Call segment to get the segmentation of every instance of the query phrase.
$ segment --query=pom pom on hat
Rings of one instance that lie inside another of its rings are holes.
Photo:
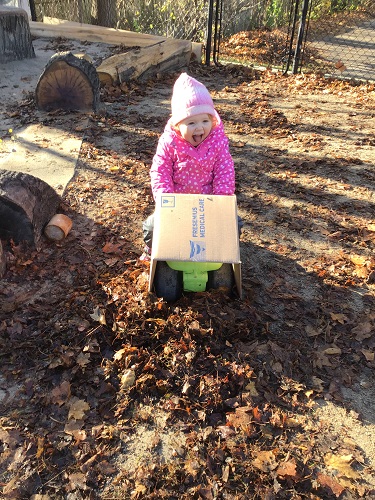
[[[171,102],[172,113],[171,120],[172,125],[176,125],[181,121],[190,116],[205,113],[215,116],[215,111],[213,102],[209,92],[204,85],[186,73],[182,73],[178,78],[174,84]]]

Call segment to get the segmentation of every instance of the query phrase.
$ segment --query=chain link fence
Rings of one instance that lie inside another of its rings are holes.
[[[206,34],[209,3],[207,0],[196,0],[192,1],[184,0],[34,0],[37,21],[43,21],[44,17],[49,17],[84,23],[93,24],[142,33],[202,42],[205,38]]]
[[[312,3],[306,39],[305,50],[311,54],[309,58],[302,57],[302,66],[308,69],[319,70],[327,74],[340,77],[375,81],[375,0],[358,2],[357,8],[340,8],[341,0],[332,0],[331,9],[320,13],[318,9],[320,5],[317,1]]]
[[[223,5],[222,41],[219,48],[219,60],[261,66],[269,66],[281,69],[286,72],[313,71],[332,76],[375,81],[375,0],[264,0],[230,0]]]
[[[375,81],[375,0],[32,0],[37,21],[43,21],[44,17],[49,17],[128,30],[136,32],[185,39],[206,44],[206,62],[210,60],[211,45],[215,62],[235,62],[249,65],[281,68],[284,72],[318,71],[329,75]]]

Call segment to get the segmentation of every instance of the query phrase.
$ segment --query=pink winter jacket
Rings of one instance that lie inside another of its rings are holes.
[[[200,145],[194,147],[173,130],[169,122],[167,124],[162,135],[159,140],[157,148],[150,171],[152,192],[154,196],[159,193],[177,193],[231,195],[235,192],[235,177],[233,160],[229,151],[229,141],[224,132],[224,128],[218,114],[216,115],[217,125]]]

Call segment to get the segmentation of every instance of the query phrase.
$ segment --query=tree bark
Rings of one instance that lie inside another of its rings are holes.
[[[101,83],[106,84],[116,84],[135,79],[142,80],[152,78],[159,73],[166,73],[169,71],[176,71],[189,65],[192,51],[192,47],[191,42],[183,40],[168,39],[160,43],[155,44],[151,46],[132,50],[125,53],[112,56],[104,60],[97,70]]]
[[[36,57],[32,43],[27,13],[23,9],[4,7],[0,5],[0,63],[5,63],[11,61]]]
[[[97,0],[97,24],[100,26],[115,28],[117,23],[117,14],[116,3],[112,0]]]
[[[42,110],[61,109],[73,111],[97,111],[100,101],[99,89],[100,85],[99,79],[95,68],[92,63],[83,58],[77,57],[70,52],[64,52],[55,55],[50,59],[38,81],[36,89],[36,104],[38,108]]]
[[[0,239],[8,241],[12,240],[17,244],[24,242],[38,249],[40,248],[40,242],[44,227],[50,220],[55,213],[60,203],[60,198],[53,188],[40,179],[24,173],[4,170],[0,170]]]

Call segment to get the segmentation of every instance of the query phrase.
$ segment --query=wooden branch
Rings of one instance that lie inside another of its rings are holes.
[[[168,39],[161,43],[158,43],[150,47],[132,50],[123,54],[118,54],[108,58],[96,69],[101,83],[106,84],[116,84],[135,79],[143,80],[152,77],[159,73],[178,70],[189,65],[191,54],[191,42],[182,40]]]

